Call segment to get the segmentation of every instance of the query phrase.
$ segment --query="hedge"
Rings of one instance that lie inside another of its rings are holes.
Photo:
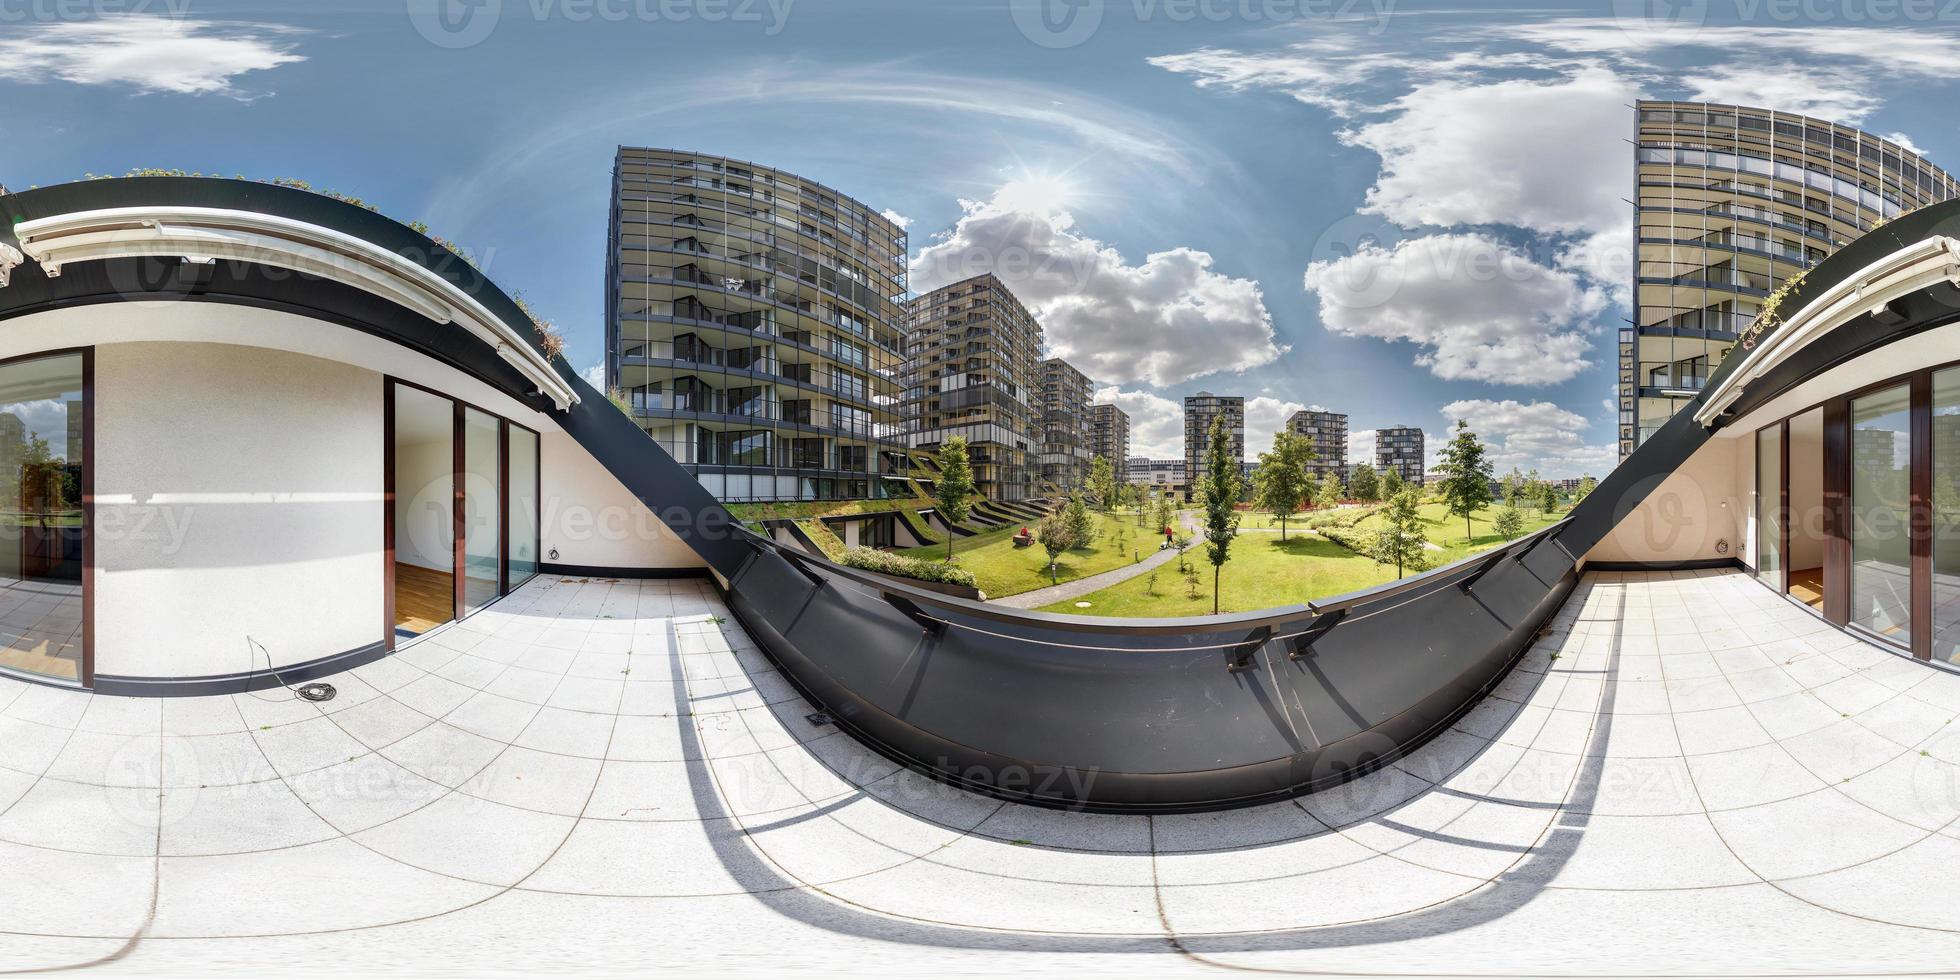
[[[846,551],[838,563],[845,566],[878,573],[930,582],[971,587],[976,587],[976,579],[970,571],[944,562],[930,561],[864,547],[854,547]]]

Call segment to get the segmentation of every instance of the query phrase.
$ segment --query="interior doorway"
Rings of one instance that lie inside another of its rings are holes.
[[[456,617],[455,537],[456,405],[450,399],[398,383],[393,385],[391,493],[394,529],[392,567],[394,617],[391,628],[397,638],[418,636]]]
[[[1787,421],[1787,562],[1789,573],[1787,589],[1790,595],[1820,614],[1824,607],[1824,569],[1827,537],[1824,485],[1824,414],[1821,407],[1794,416]]]

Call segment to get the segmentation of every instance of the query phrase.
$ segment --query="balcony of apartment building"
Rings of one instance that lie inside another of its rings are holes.
[[[770,183],[762,179],[725,179],[710,176],[641,174],[628,169],[619,174],[619,195],[622,205],[652,206],[666,204],[689,206],[707,213],[697,215],[705,222],[713,221],[716,213],[730,213],[767,226],[775,234],[795,237],[808,246],[860,252],[901,270],[905,255],[898,242],[867,234],[859,226],[865,223],[840,220],[836,213],[842,205],[838,196],[818,195],[814,200],[796,192],[796,185]],[[900,282],[903,273],[895,271],[887,277]],[[641,208],[623,208],[629,215]]]
[[[797,270],[784,269],[764,255],[733,255],[718,247],[690,237],[662,243],[622,247],[616,271],[620,280],[617,315],[623,318],[688,319],[782,335],[809,328],[803,321],[814,321],[903,358],[904,335],[895,328],[877,327],[877,318],[865,310],[883,310],[893,322],[896,314],[875,296],[844,294],[820,274],[825,267],[799,262]]]

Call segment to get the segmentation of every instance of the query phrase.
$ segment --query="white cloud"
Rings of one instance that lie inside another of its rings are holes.
[[[12,25],[0,43],[0,79],[38,84],[54,78],[76,84],[128,86],[141,93],[249,95],[233,86],[239,76],[304,60],[284,38],[296,32],[288,28],[265,25],[227,24],[135,15],[97,20],[46,23],[30,26]]]
[[[1248,398],[1245,405],[1245,425],[1246,459],[1255,461],[1260,453],[1270,451],[1274,435],[1283,428],[1293,414],[1306,408],[1303,404],[1266,396]]]
[[[1902,131],[1883,134],[1883,138],[1891,141],[1907,151],[1924,156],[1927,152],[1912,141],[1910,136]]]
[[[605,364],[600,362],[592,365],[581,372],[581,377],[595,388],[603,392],[606,390]]]
[[[1620,199],[1632,182],[1632,157],[1623,140],[1630,127],[1628,106],[1639,94],[1630,82],[1612,71],[1590,67],[1552,81],[1513,80],[1481,84],[1441,81],[1425,84],[1388,106],[1389,116],[1342,134],[1345,142],[1372,150],[1382,158],[1382,171],[1363,208],[1404,226],[1502,223],[1549,233],[1581,233],[1625,225],[1629,209]]]
[[[1857,125],[1879,107],[1881,100],[1858,89],[1869,80],[1865,72],[1846,68],[1835,69],[1784,61],[1777,64],[1747,65],[1715,65],[1704,71],[1685,75],[1681,82],[1690,89],[1690,100],[1758,106]]]
[[[1320,298],[1322,323],[1334,333],[1416,343],[1424,348],[1415,360],[1438,377],[1526,385],[1546,384],[1569,380],[1587,367],[1589,319],[1605,307],[1605,295],[1569,271],[1546,267],[1486,234],[1447,234],[1405,240],[1388,249],[1369,244],[1344,258],[1311,263],[1305,274],[1305,287]]]
[[[915,257],[911,267],[912,288],[920,293],[982,273],[994,272],[1041,321],[1050,353],[1067,359],[1091,378],[1120,384],[1141,381],[1164,387],[1220,371],[1241,371],[1272,362],[1286,350],[1275,342],[1273,324],[1257,282],[1215,272],[1211,254],[1185,246],[1152,253],[1140,264],[1131,264],[1115,249],[1079,232],[1067,211],[1017,208],[1004,201],[1006,188],[991,201],[961,201],[964,213],[954,229],[939,235]]]
[[[1553,50],[1607,58],[1628,69],[1669,80],[1677,71],[1639,60],[1643,56],[1701,51],[1718,52],[1719,60],[1688,54],[1688,67],[1671,80],[1688,88],[1692,99],[1758,105],[1857,125],[1882,103],[1870,90],[1874,79],[1906,77],[1927,80],[1960,78],[1960,38],[1947,32],[1906,27],[1878,27],[1823,23],[1800,26],[1780,26],[1768,23],[1692,27],[1618,19],[1565,18],[1493,29],[1484,36],[1521,40]]]
[[[880,211],[881,216],[903,230],[909,230],[913,219],[888,208]]]
[[[1468,420],[1471,430],[1491,448],[1490,456],[1495,472],[1501,475],[1515,468],[1527,472],[1536,468],[1544,478],[1578,477],[1584,475],[1602,476],[1614,466],[1618,452],[1613,444],[1586,445],[1583,435],[1590,423],[1581,415],[1544,401],[1524,402],[1502,400],[1460,400],[1443,406],[1441,411],[1452,433],[1456,419]],[[1430,450],[1439,449],[1443,442],[1435,435],[1429,435]]]
[[[1347,442],[1348,461],[1351,466],[1366,463],[1373,467],[1376,460],[1376,433],[1374,428],[1358,428],[1350,427]]]
[[[1183,454],[1183,419],[1181,403],[1146,391],[1125,391],[1114,385],[1095,390],[1092,403],[1116,405],[1128,415],[1130,423],[1130,451],[1132,455],[1157,459],[1181,458]]]

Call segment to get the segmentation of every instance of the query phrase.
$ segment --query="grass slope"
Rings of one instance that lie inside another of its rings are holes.
[[[958,540],[954,546],[956,563],[975,574],[979,587],[990,597],[1003,597],[1051,585],[1045,551],[1037,544],[1024,548],[1015,548],[1011,538],[1024,525],[1016,524]],[[1150,553],[1155,547],[1155,540],[1140,534],[1133,525],[1121,528],[1097,513],[1090,516],[1097,529],[1091,546],[1072,550],[1058,559],[1056,581],[1065,582],[1131,564],[1137,552]],[[901,554],[936,560],[945,558],[944,544],[899,550]]]

